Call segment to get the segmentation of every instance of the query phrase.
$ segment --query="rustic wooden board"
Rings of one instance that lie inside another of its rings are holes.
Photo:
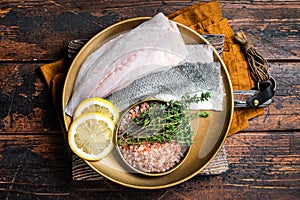
[[[89,38],[102,29],[116,22],[130,17],[152,15],[158,12],[170,13],[185,6],[193,4],[199,1],[180,1],[168,0],[140,1],[126,0],[118,1],[58,0],[27,0],[1,0],[0,5],[0,169],[0,199],[131,199],[135,196],[139,199],[279,199],[300,199],[300,167],[299,87],[299,56],[300,2],[296,0],[280,0],[276,1],[262,0],[229,1],[219,0],[224,17],[228,18],[234,31],[243,30],[254,42],[259,51],[270,60],[271,72],[277,81],[277,92],[272,105],[266,109],[266,114],[255,118],[249,122],[249,128],[228,138],[225,143],[230,169],[222,175],[212,176],[199,175],[184,183],[171,188],[151,191],[143,191],[126,188],[105,179],[98,181],[72,181],[71,170],[71,162],[65,149],[65,145],[55,113],[51,104],[51,99],[38,68],[42,65],[57,60],[65,55],[67,43],[72,39]]]
[[[15,133],[19,134],[28,133],[32,133],[33,129],[35,133],[44,132],[51,132],[55,133],[60,132],[60,128],[55,111],[53,107],[50,94],[45,84],[41,74],[39,68],[42,63],[0,63],[0,116],[0,133]]]
[[[100,181],[82,182],[71,181],[70,164],[66,155],[63,143],[63,139],[60,134],[44,135],[2,135],[0,146],[0,199],[14,199],[21,195],[22,198],[31,199],[43,198],[86,199],[114,199],[119,198],[126,199],[130,199],[134,196],[139,196],[143,199],[209,199],[213,197],[222,197],[226,199],[251,199],[254,197],[257,199],[295,199],[299,197],[300,161],[300,132],[266,132],[256,133],[247,132],[234,135],[225,141],[225,147],[228,153],[228,157],[230,170],[221,175],[215,176],[197,176],[184,183],[177,186],[165,189],[150,191],[132,189],[121,186],[105,179]]]
[[[0,106],[0,133],[18,133],[41,132],[56,133],[60,132],[59,123],[53,107],[49,91],[48,91],[38,67],[45,63],[0,63],[0,88],[4,88],[0,90],[0,104],[6,106]],[[248,131],[286,130],[299,130],[300,126],[300,109],[299,93],[300,91],[300,68],[298,62],[282,63],[271,63],[270,69],[271,73],[277,81],[277,91],[272,103],[269,107],[265,109],[265,115],[260,116],[250,121]]]
[[[276,79],[277,85],[276,94],[273,99],[273,103],[269,107],[265,108],[265,114],[255,118],[249,122],[249,127],[244,131],[261,131],[296,130],[300,130],[300,99],[299,95],[300,91],[300,67],[299,63],[295,62],[291,63],[272,62],[270,65],[270,72],[272,76]]]
[[[61,58],[68,42],[73,39],[90,38],[101,30],[110,25],[124,19],[140,16],[152,16],[159,12],[170,13],[185,6],[194,4],[194,1],[164,1],[138,2],[130,0],[122,1],[98,1],[88,2],[85,0],[75,2],[70,0],[50,1],[39,0],[31,1],[11,1],[5,0],[1,2],[0,19],[0,31],[1,35],[0,46],[0,61],[33,61],[37,60],[42,61],[55,60]],[[299,36],[300,24],[299,20],[300,14],[298,11],[300,7],[300,1],[280,1],[276,2],[262,1],[230,1],[220,1],[221,8],[224,17],[228,18],[231,25],[234,31],[243,30],[254,42],[259,50],[269,59],[286,59],[299,60],[300,53],[298,46],[300,40]]]

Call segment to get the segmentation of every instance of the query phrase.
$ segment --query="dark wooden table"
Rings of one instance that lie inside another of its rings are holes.
[[[71,164],[66,151],[59,123],[52,105],[51,98],[39,69],[43,64],[50,63],[65,56],[67,42],[73,39],[89,38],[106,27],[121,20],[138,16],[151,16],[159,12],[169,13],[199,1],[135,1],[131,0],[115,1],[63,0],[1,0],[0,5],[0,169],[0,199],[136,199],[300,199],[300,105],[299,101],[300,83],[300,2],[295,0],[279,1],[252,0],[246,1],[219,1],[224,17],[228,18],[234,31],[243,30],[254,42],[257,48],[269,61],[271,74],[276,78],[278,86],[274,102],[265,109],[265,114],[251,120],[248,128],[228,138],[225,143],[229,164],[229,170],[221,175],[209,176],[197,176],[179,185],[165,189],[146,191],[127,188],[107,180],[90,182],[72,181],[71,173]]]

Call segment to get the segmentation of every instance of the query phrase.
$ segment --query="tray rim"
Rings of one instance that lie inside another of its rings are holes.
[[[102,176],[110,180],[111,181],[127,187],[138,189],[160,189],[169,187],[174,186],[186,181],[191,178],[198,174],[203,169],[215,158],[222,147],[227,137],[232,120],[232,117],[234,109],[233,94],[233,90],[232,83],[230,78],[229,73],[223,60],[214,47],[212,47],[214,54],[217,58],[221,65],[223,72],[224,72],[228,82],[229,94],[226,93],[226,95],[229,95],[230,102],[228,102],[229,106],[228,110],[229,112],[229,116],[228,126],[220,144],[214,153],[210,158],[208,162],[207,162],[200,168],[193,173],[186,177],[178,181],[166,184],[161,185],[149,186],[139,186],[126,183],[114,179],[99,170],[92,165],[90,161],[84,160],[87,165],[91,167],[95,171]],[[79,59],[81,53],[85,51],[94,41],[95,39],[109,31],[114,28],[122,24],[127,23],[138,21],[142,21],[140,23],[149,19],[153,17],[143,16],[145,17],[137,17],[131,18],[115,23],[111,25],[99,32],[90,39],[88,41],[81,49],[77,54],[70,66],[64,83],[62,97],[62,103],[63,125],[67,133],[69,126],[66,119],[66,115],[64,112],[65,105],[67,101],[66,102],[65,92],[67,88],[67,81],[71,75],[72,69],[73,64]],[[191,32],[202,40],[207,44],[211,44],[203,36],[194,30],[180,23],[173,21],[180,27],[186,29]]]

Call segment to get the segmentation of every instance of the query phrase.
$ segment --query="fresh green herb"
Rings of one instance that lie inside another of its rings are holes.
[[[196,95],[192,97],[188,95],[183,96],[181,100],[170,101],[165,103],[157,103],[151,102],[147,110],[143,111],[139,110],[139,114],[135,118],[130,120],[123,133],[119,137],[118,141],[120,145],[125,144],[139,144],[144,142],[148,142],[152,143],[157,142],[161,143],[174,141],[177,143],[191,145],[193,141],[193,133],[192,128],[190,124],[190,120],[195,118],[202,117],[208,117],[210,113],[199,111],[193,114],[189,108],[192,103],[196,103],[206,101],[210,98],[210,92],[205,92],[207,93],[202,93],[200,97]]]

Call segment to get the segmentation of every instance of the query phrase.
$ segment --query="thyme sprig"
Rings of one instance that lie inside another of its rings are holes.
[[[210,98],[210,92],[204,92],[200,96],[194,95],[195,96],[184,95],[181,100],[172,100],[165,103],[151,103],[147,110],[143,111],[139,110],[138,116],[130,120],[122,134],[117,137],[119,137],[118,141],[119,145],[126,144],[139,144],[144,142],[148,142],[152,143],[157,142],[161,143],[174,141],[177,143],[191,145],[193,138],[193,133],[190,121],[192,119],[200,117],[208,117],[209,113],[205,111],[199,111],[193,114],[190,110],[190,104],[195,103],[206,101]]]

